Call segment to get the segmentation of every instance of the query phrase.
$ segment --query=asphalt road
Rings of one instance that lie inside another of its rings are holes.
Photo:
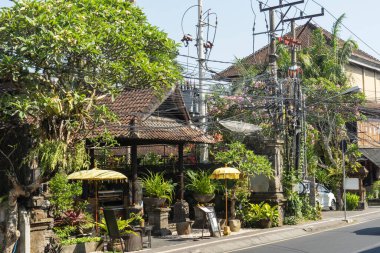
[[[233,251],[235,253],[380,253],[380,218],[375,220],[364,222],[364,223],[346,226],[342,228],[326,231],[305,236],[290,240],[269,244],[262,246],[254,247]]]

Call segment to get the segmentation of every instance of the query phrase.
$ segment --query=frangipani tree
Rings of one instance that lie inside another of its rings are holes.
[[[141,10],[128,1],[110,0],[48,0],[44,1],[24,0],[14,2],[13,7],[0,9],[0,75],[1,85],[8,87],[0,96],[0,115],[1,119],[0,134],[0,158],[2,169],[9,180],[7,221],[2,232],[4,236],[0,251],[9,253],[18,237],[17,228],[18,198],[30,196],[43,182],[48,180],[57,172],[84,168],[89,165],[84,145],[86,138],[98,125],[117,120],[113,113],[97,101],[105,96],[116,96],[121,89],[139,87],[150,87],[159,92],[172,86],[180,77],[180,71],[174,60],[177,51],[175,43],[156,27],[150,25]],[[40,169],[40,175],[33,179],[28,175],[31,168]]]

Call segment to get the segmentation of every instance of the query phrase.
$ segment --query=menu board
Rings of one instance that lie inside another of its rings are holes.
[[[205,213],[210,225],[211,230],[213,234],[219,233],[220,235],[221,233],[220,228],[217,219],[215,212],[215,211],[213,208],[207,207],[198,206],[198,208],[202,210]]]

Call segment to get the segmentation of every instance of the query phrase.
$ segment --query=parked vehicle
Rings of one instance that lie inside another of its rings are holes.
[[[316,200],[318,204],[323,208],[321,209],[330,210],[336,210],[336,199],[334,194],[327,187],[322,184],[318,183],[316,183]],[[310,194],[310,181],[304,181],[300,182],[299,185],[298,190],[300,194]]]

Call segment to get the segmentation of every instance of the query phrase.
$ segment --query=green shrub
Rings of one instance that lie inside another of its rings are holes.
[[[143,178],[142,179],[143,187],[145,188],[146,194],[149,197],[160,198],[164,198],[171,202],[175,185],[171,180],[165,180],[163,175],[165,174],[161,173],[158,173],[148,172],[148,174]]]
[[[60,244],[65,246],[66,245],[70,245],[82,243],[91,242],[99,242],[103,239],[100,237],[83,237],[79,238],[67,239],[61,241]]]
[[[278,219],[279,215],[278,210],[278,205],[271,207],[268,203],[262,202],[259,204],[255,204],[249,203],[249,207],[247,211],[245,219],[246,219],[247,224],[251,224],[252,226],[256,226],[257,223],[262,220],[270,220],[274,226],[278,225]]]
[[[54,232],[60,240],[60,241],[65,240],[67,240],[70,236],[74,235],[77,229],[76,226],[71,226],[67,225],[69,226],[55,227],[53,227],[53,230]]]
[[[353,210],[357,209],[357,208],[359,205],[360,197],[358,195],[351,193],[347,192],[346,195],[346,204],[347,210]]]
[[[117,225],[119,232],[120,230],[121,235],[134,234],[136,233],[132,230],[132,224],[137,221],[141,221],[143,219],[140,214],[130,213],[130,218],[125,220],[121,219],[117,219]],[[107,234],[108,234],[108,229],[104,218],[102,218],[101,223],[98,223],[99,226],[101,230]]]
[[[303,212],[302,214],[303,206],[303,202],[297,192],[289,192],[287,195],[287,201],[285,207],[285,216],[293,216],[298,220],[303,218]]]
[[[140,162],[140,165],[163,165],[164,163],[162,158],[161,155],[153,153],[154,152],[149,152],[143,156]]]
[[[315,208],[311,205],[310,204],[309,196],[305,195],[300,197],[302,204],[302,208],[301,208],[303,219],[308,220],[318,220],[322,218],[321,209],[317,204]]]
[[[82,182],[77,182],[69,183],[66,174],[58,173],[53,177],[49,183],[49,187],[51,194],[50,202],[51,202],[55,216],[59,216],[63,212],[76,209],[74,203],[75,198],[82,194]]]
[[[204,171],[199,171],[195,172],[191,170],[187,171],[187,176],[189,180],[189,184],[186,185],[186,188],[191,191],[198,194],[213,194],[215,191],[217,186],[215,182],[211,179],[210,180],[210,175],[208,172]]]
[[[286,216],[288,217],[284,217],[284,222],[283,220],[284,225],[297,225],[299,221],[296,216]]]
[[[292,225],[296,224],[300,221],[305,220],[317,220],[321,219],[321,208],[318,206],[314,207],[310,205],[309,198],[309,196],[305,195],[301,195],[301,196],[296,192],[289,192],[287,197],[287,201],[285,207],[285,218],[289,217],[287,225]]]

